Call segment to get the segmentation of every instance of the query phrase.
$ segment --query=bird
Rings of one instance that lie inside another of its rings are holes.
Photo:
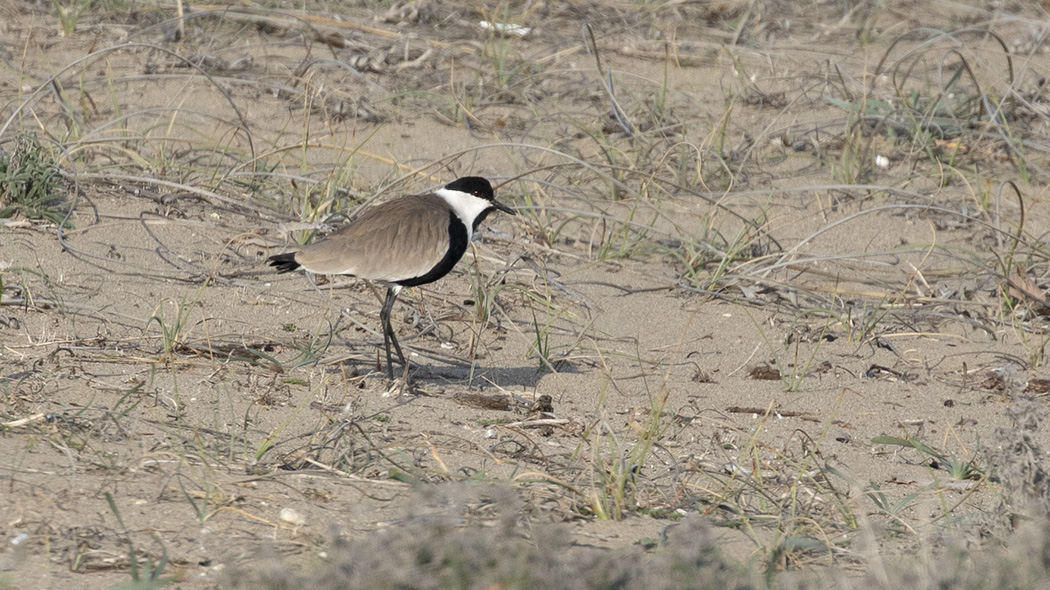
[[[394,380],[391,343],[407,375],[407,364],[390,322],[390,315],[396,298],[402,289],[432,283],[447,275],[462,257],[480,223],[494,210],[516,215],[512,208],[496,200],[493,188],[486,178],[475,176],[459,178],[430,193],[400,197],[367,209],[358,217],[326,237],[299,250],[270,256],[267,263],[281,273],[288,273],[301,268],[312,273],[328,275],[347,275],[384,284],[387,290],[380,314],[389,379]]]

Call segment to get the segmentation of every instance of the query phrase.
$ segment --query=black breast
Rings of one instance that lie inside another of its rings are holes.
[[[434,282],[447,274],[458,262],[466,251],[468,243],[468,236],[466,226],[453,210],[449,210],[449,247],[444,257],[431,269],[423,275],[413,278],[397,281],[396,284],[407,287],[411,287]]]

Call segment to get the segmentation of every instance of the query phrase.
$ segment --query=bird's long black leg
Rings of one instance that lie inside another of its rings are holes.
[[[395,300],[400,290],[400,287],[390,287],[387,291],[380,315],[382,325],[387,362],[387,370],[390,380],[394,379],[391,351],[390,347],[392,343],[396,351],[402,366],[407,368],[407,363],[393,330],[390,321],[390,317]]]

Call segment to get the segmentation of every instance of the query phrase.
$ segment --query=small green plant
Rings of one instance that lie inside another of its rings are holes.
[[[184,483],[184,477],[180,476],[176,478],[178,482],[180,490],[194,512],[199,524],[203,525],[209,518],[218,511],[211,509],[213,496],[221,497],[221,492],[217,490],[213,490],[211,481],[207,479],[203,485],[201,490],[188,490]],[[199,498],[199,503],[195,498]]]
[[[581,445],[590,440],[592,452],[592,468],[597,476],[596,485],[583,497],[588,509],[599,519],[621,520],[631,513],[646,510],[646,506],[640,504],[639,482],[644,478],[644,469],[654,448],[660,444],[661,438],[672,425],[665,412],[670,395],[669,379],[675,362],[671,361],[656,392],[649,389],[648,381],[643,379],[649,405],[633,419],[631,429],[638,437],[632,442],[623,441],[604,418],[599,418],[583,433]],[[672,359],[677,358],[694,318],[692,315],[682,329],[681,335],[672,352]],[[605,404],[605,392],[613,378],[606,373],[602,386],[601,405]],[[640,351],[637,359],[641,361]]]
[[[324,391],[328,386],[328,378],[322,378],[319,382],[317,388],[311,389],[304,393],[303,397],[296,402],[294,411],[290,412],[285,420],[268,432],[263,440],[256,444],[252,457],[252,461],[253,465],[258,464],[268,452],[272,450],[277,444],[280,437],[288,427],[301,417],[304,408],[309,407],[309,403],[305,400],[311,399],[315,395],[317,391]]]
[[[822,310],[805,310],[796,318],[791,330],[783,342],[783,352],[768,338],[760,322],[756,320],[749,310],[744,308],[752,322],[758,330],[773,358],[785,391],[797,392],[800,388],[821,347],[830,325],[832,315]],[[796,325],[803,319],[810,314],[819,315],[828,315],[815,341],[814,349],[804,359],[801,354],[800,340],[797,336]],[[786,357],[791,354],[791,344],[794,344],[793,361],[787,361]]]
[[[803,360],[805,361],[800,363],[803,359],[800,358],[800,338],[789,336],[786,340],[785,345],[790,346],[793,342],[794,346],[794,358],[792,363],[790,372],[782,372],[782,379],[784,383],[786,391],[793,392],[797,392],[801,386],[803,381],[814,361],[826,334],[829,326],[830,320],[825,322],[819,334],[816,339],[816,344],[808,357]]]
[[[583,440],[592,442],[592,455],[589,459],[596,479],[589,492],[584,492],[583,497],[587,511],[602,520],[621,520],[637,508],[636,499],[638,479],[642,474],[642,469],[653,444],[666,427],[651,411],[638,439],[634,444],[625,444],[604,419],[600,419],[583,433]],[[658,400],[653,409],[661,405]]]
[[[1031,261],[1037,255],[1045,257],[1046,253],[1028,238],[1025,230],[1026,216],[1026,205],[1020,189],[1013,181],[1003,181],[995,191],[994,201],[997,212],[1006,189],[1011,189],[1017,200],[1020,213],[1016,229],[1010,232],[1008,241],[1004,241],[1007,231],[1001,231],[1002,251],[992,250],[995,261],[992,269],[999,278],[1000,311],[1003,323],[1012,325],[1013,331],[1025,350],[1028,363],[1037,368],[1044,363],[1047,346],[1050,342],[1050,332],[1034,330],[1027,326],[1031,317],[1041,315],[1032,313],[1033,303],[1037,310],[1045,306],[1045,296],[1041,288],[1031,277],[1035,271]]]
[[[870,153],[871,138],[865,134],[864,118],[855,118],[851,116],[847,121],[847,128],[844,134],[843,147],[837,163],[831,163],[831,172],[833,177],[843,184],[866,184],[875,180],[875,167],[874,160]]]
[[[537,287],[531,289],[518,285],[511,286],[523,294],[532,317],[531,332],[520,331],[521,334],[529,343],[525,358],[536,358],[538,362],[538,371],[542,373],[547,371],[556,372],[554,356],[557,350],[560,357],[564,358],[580,344],[580,338],[570,344],[553,345],[551,341],[551,333],[558,333],[556,326],[559,322],[577,320],[569,308],[559,305],[552,295],[552,286],[544,283],[542,288]],[[586,333],[586,328],[579,333]]]
[[[648,223],[635,221],[635,217],[640,211],[641,203],[635,202],[624,218],[608,219],[604,217],[600,220],[601,226],[599,241],[594,251],[595,258],[600,261],[607,261],[627,258],[643,254],[646,250],[651,248],[653,229],[657,220],[657,214],[653,213]]]
[[[921,494],[917,491],[906,495],[895,504],[889,499],[878,484],[874,482],[864,490],[864,494],[875,504],[878,509],[908,531],[914,533],[914,529],[900,516],[905,508],[916,498]]]
[[[15,148],[10,155],[0,152],[0,218],[7,218],[17,215],[30,219],[44,219],[60,224],[68,213],[63,197],[60,193],[62,185],[59,169],[52,155],[40,145],[35,132],[23,132],[18,138]]]
[[[551,352],[549,339],[551,326],[550,321],[550,313],[546,314],[544,323],[541,327],[535,308],[531,308],[535,336],[535,340],[530,346],[527,355],[531,357],[534,352],[539,360],[539,366],[538,370],[542,372],[549,369],[553,371],[553,366],[550,359]]]
[[[498,31],[496,27],[502,27],[506,30],[515,30],[515,22],[526,22],[529,17],[525,14],[519,16],[511,15],[506,5],[501,5],[496,14],[485,15],[484,20],[493,25],[490,29],[484,45],[485,50],[484,54],[490,61],[490,70],[495,76],[494,80],[497,89],[506,92],[518,79],[526,79],[531,75],[541,73],[538,64],[522,60],[509,40],[514,34],[505,34]],[[478,87],[484,87],[484,82],[478,79]],[[479,79],[483,70],[479,70]],[[525,31],[523,27],[517,31]]]
[[[309,334],[309,338],[301,341],[297,338],[284,344],[299,353],[296,357],[280,360],[258,348],[250,349],[251,354],[268,363],[273,367],[278,367],[285,371],[291,371],[297,368],[317,362],[321,354],[331,343],[337,332],[329,321],[322,321]],[[291,331],[299,329],[295,324],[285,324],[284,331]],[[290,325],[294,330],[287,330]]]
[[[965,458],[958,457],[949,451],[940,451],[910,436],[903,438],[891,436],[879,436],[872,439],[872,444],[885,444],[913,448],[929,459],[929,464],[932,468],[946,470],[955,480],[979,480],[985,477],[984,469],[977,461],[975,457]]]
[[[75,33],[80,17],[89,10],[93,13],[103,13],[116,10],[127,10],[128,0],[51,0],[51,4],[58,16],[63,36],[70,37]]]
[[[185,344],[186,338],[185,330],[188,324],[191,312],[195,305],[200,299],[203,289],[207,285],[207,281],[198,292],[195,301],[187,301],[185,297],[180,301],[169,299],[163,302],[155,308],[154,312],[147,322],[147,329],[151,324],[156,323],[161,331],[163,345],[162,354],[168,355],[177,351]],[[169,319],[164,311],[165,303],[170,303],[174,308],[174,317]]]
[[[158,536],[152,535],[154,540],[161,546],[161,557],[155,565],[149,556],[144,564],[145,572],[140,572],[140,566],[134,543],[118,509],[115,500],[109,492],[105,492],[105,498],[112,512],[123,530],[128,547],[128,554],[130,574],[132,579],[130,583],[117,586],[112,590],[147,590],[170,585],[175,579],[162,577],[168,562],[166,550]]]
[[[878,37],[878,27],[876,23],[881,15],[886,9],[884,2],[880,1],[874,2],[866,2],[858,4],[851,12],[851,20],[856,27],[855,34],[857,40],[863,45],[868,45],[876,41]]]
[[[68,0],[64,1],[56,0],[52,0],[52,4],[59,19],[63,36],[70,37],[75,33],[80,16],[88,6],[91,0]]]

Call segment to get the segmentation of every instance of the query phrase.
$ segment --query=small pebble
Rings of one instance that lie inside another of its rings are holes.
[[[296,526],[303,526],[306,522],[304,517],[294,510],[290,508],[282,508],[279,513],[279,518],[283,521],[293,524]]]

